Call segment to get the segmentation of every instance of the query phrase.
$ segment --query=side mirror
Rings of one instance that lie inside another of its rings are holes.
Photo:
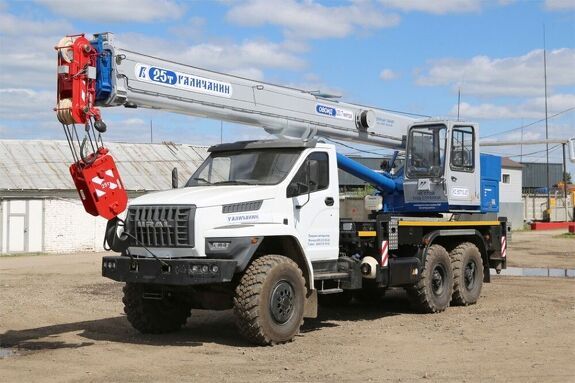
[[[178,170],[175,166],[172,170],[172,177],[171,182],[173,190],[178,188]]]
[[[286,193],[286,197],[289,198],[294,197],[298,195],[299,188],[297,184],[298,183],[293,182],[288,185]]]

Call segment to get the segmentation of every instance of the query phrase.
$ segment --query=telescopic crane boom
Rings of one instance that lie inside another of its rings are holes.
[[[160,109],[177,113],[199,116],[261,127],[270,133],[280,136],[307,139],[317,135],[398,149],[404,149],[407,130],[414,118],[380,109],[342,102],[310,92],[202,69],[129,50],[116,45],[110,33],[96,34],[91,43],[97,53],[94,104],[103,107],[118,106]]]

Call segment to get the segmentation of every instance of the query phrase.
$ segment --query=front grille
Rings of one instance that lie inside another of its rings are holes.
[[[162,205],[160,206],[134,206],[129,208],[126,221],[126,229],[131,235],[131,245],[136,246],[159,247],[194,247],[194,219],[196,206],[192,205]]]

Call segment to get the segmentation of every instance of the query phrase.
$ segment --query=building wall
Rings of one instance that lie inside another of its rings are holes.
[[[43,252],[48,253],[61,253],[103,251],[103,242],[106,220],[100,217],[94,217],[86,213],[79,199],[75,198],[52,198],[36,199],[32,198],[2,199],[1,211],[0,254]]]
[[[523,202],[500,202],[500,209],[498,215],[500,217],[506,217],[511,226],[513,230],[517,230],[522,229],[524,222],[524,209]]]
[[[502,179],[500,183],[500,203],[522,203],[522,173],[521,169],[502,168]],[[510,181],[507,183],[503,181]],[[506,179],[506,175],[509,177]]]
[[[103,218],[99,217],[94,217],[86,213],[79,199],[46,199],[44,204],[46,228],[44,239],[44,252],[51,253],[61,253],[91,251],[103,251],[103,243],[104,233],[107,221]]]

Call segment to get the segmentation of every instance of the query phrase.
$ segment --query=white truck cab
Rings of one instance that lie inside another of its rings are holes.
[[[184,187],[145,195],[132,201],[129,207],[126,219],[126,231],[133,236],[126,251],[136,257],[151,257],[150,251],[159,258],[225,258],[228,254],[238,261],[237,268],[243,270],[255,250],[264,238],[289,237],[306,255],[305,260],[309,282],[313,288],[313,261],[336,261],[339,255],[339,194],[338,173],[334,146],[315,141],[285,140],[240,142],[214,146],[209,149],[210,155],[191,177]],[[238,248],[244,248],[245,252],[238,252]]]

